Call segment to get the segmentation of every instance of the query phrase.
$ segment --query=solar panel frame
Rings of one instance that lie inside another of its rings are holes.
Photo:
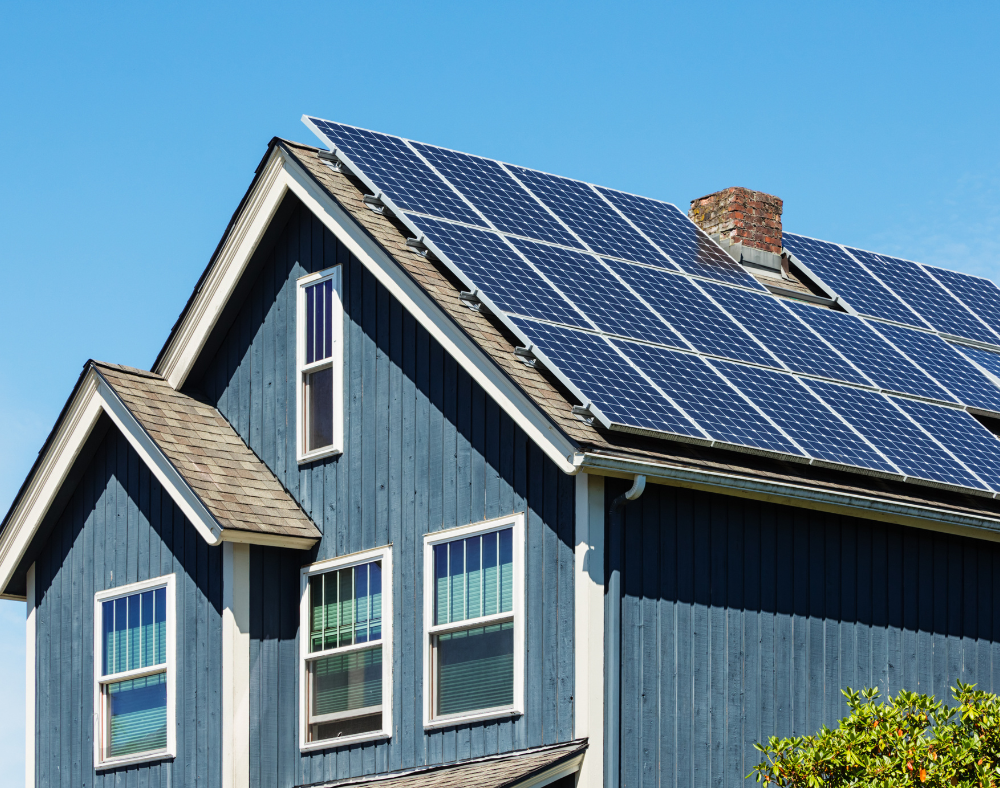
[[[1000,385],[1000,354],[984,349],[948,343],[980,370],[985,373],[987,377],[998,385]]]
[[[907,417],[888,396],[880,393],[824,381],[801,381],[822,399],[882,454],[909,477],[922,483],[951,489],[986,490],[985,485],[925,431]],[[908,448],[904,451],[901,447],[902,442]]]
[[[989,279],[927,265],[921,263],[921,267],[998,335],[1000,337],[1000,287]]]
[[[991,343],[1000,343],[1000,338],[968,310],[918,264],[907,260],[847,246],[847,251],[883,283],[922,319],[924,326],[945,333]]]
[[[780,366],[780,362],[764,349],[741,325],[709,299],[697,285],[686,277],[660,269],[614,260],[605,261],[634,290],[685,340],[688,346],[701,352],[769,366]]]
[[[782,457],[794,455],[804,460],[809,458],[788,436],[768,420],[767,416],[748,400],[701,356],[660,347],[618,340],[613,342],[639,369],[675,402],[682,402],[685,413],[716,441],[730,444],[734,449]]]
[[[711,439],[680,409],[659,391],[633,366],[622,356],[610,341],[599,335],[513,316],[509,319],[548,369],[585,404],[589,404],[596,417],[606,428],[642,434],[669,434],[682,441],[710,445]]]
[[[397,210],[427,214],[480,227],[488,226],[452,187],[421,160],[403,138],[309,117],[306,124],[354,169],[365,174],[370,186],[387,196]]]
[[[872,330],[866,322],[854,316],[799,302],[787,301],[783,305],[799,317],[871,379],[876,387],[891,391],[948,402],[957,402],[953,395],[943,388],[925,372],[911,362],[882,337]]]
[[[880,317],[909,325],[921,325],[919,318],[855,260],[840,245],[791,233],[784,232],[782,238],[783,247],[793,255],[796,262],[846,305],[858,313]]]
[[[679,269],[689,274],[766,292],[765,288],[748,272],[703,231],[677,208],[671,204],[603,187],[593,187],[654,242],[659,249],[668,256]]]
[[[842,380],[857,384],[871,386],[873,382],[849,361],[843,357],[805,322],[801,320],[778,299],[768,295],[752,293],[713,283],[703,283],[702,288],[730,315],[760,341],[787,368],[800,373]]]

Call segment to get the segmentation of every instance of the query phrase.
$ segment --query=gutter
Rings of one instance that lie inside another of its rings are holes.
[[[706,470],[685,468],[649,461],[616,458],[590,452],[578,452],[570,458],[579,472],[610,476],[626,477],[645,476],[650,482],[671,486],[680,486],[782,504],[946,532],[1000,541],[1000,515],[995,518],[960,513],[925,505],[903,503],[889,499],[822,490],[799,484],[767,481],[749,477]]]

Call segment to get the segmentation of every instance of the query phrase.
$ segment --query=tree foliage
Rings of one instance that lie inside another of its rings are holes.
[[[749,776],[756,776],[757,781],[783,788],[846,788],[850,786],[881,788],[912,786],[923,788],[1000,788],[1000,699],[995,694],[975,690],[975,685],[960,684],[952,690],[957,706],[951,707],[929,696],[903,690],[882,703],[877,688],[860,691],[844,690],[850,712],[834,730],[825,727],[816,735],[779,739],[772,736],[766,745],[754,745],[764,757]]]

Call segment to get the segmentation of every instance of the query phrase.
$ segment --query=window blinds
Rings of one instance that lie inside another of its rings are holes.
[[[381,561],[369,563],[316,575],[310,578],[310,653],[361,643],[381,640],[382,590]]]
[[[513,530],[505,529],[437,545],[434,549],[435,598],[434,625],[445,624],[492,615],[512,612],[513,606],[513,553],[512,548]]]

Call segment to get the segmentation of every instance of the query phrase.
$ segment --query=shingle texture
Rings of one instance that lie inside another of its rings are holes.
[[[204,504],[223,529],[274,535],[319,539],[321,533],[263,462],[251,451],[221,414],[212,406],[191,395],[176,391],[159,375],[118,365],[94,362],[94,366]]]
[[[511,753],[441,766],[384,774],[373,777],[349,779],[326,783],[312,784],[319,788],[337,788],[356,785],[380,786],[387,788],[515,788],[520,783],[571,760],[587,748],[585,739],[564,744]]]
[[[665,439],[638,437],[585,424],[572,414],[573,400],[545,370],[527,366],[516,359],[513,339],[485,313],[470,310],[460,298],[461,287],[434,261],[406,247],[406,229],[389,218],[365,208],[360,184],[344,173],[335,171],[320,160],[317,148],[283,140],[277,141],[396,261],[434,300],[447,315],[460,326],[566,435],[584,451],[616,458],[652,461],[682,470],[704,471],[855,496],[874,497],[907,505],[930,506],[964,514],[992,517],[1000,516],[1000,501],[871,477],[718,449],[695,446]]]

